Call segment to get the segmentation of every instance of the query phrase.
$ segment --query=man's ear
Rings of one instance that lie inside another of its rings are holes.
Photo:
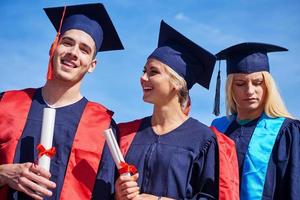
[[[88,73],[92,73],[96,67],[97,61],[95,58],[91,63],[88,70]]]

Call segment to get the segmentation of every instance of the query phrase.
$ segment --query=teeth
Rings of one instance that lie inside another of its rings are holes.
[[[151,90],[153,88],[151,87],[146,86],[142,88],[145,90]]]
[[[62,64],[67,65],[67,66],[75,68],[76,66],[71,62],[67,62],[69,61],[62,60]]]

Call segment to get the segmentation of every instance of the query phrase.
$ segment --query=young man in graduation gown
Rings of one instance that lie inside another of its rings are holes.
[[[0,199],[27,199],[31,198],[40,199],[109,199],[113,192],[114,180],[114,163],[105,144],[105,139],[101,133],[111,126],[114,130],[115,124],[112,118],[113,113],[100,104],[89,101],[81,95],[80,90],[81,83],[86,73],[90,73],[96,68],[96,53],[102,51],[124,49],[107,12],[102,4],[98,3],[52,8],[46,8],[45,11],[58,33],[50,51],[50,57],[46,84],[42,88],[8,91],[1,94],[0,109]],[[46,149],[43,153],[53,154],[49,173],[37,165],[33,164],[38,158],[36,147],[40,141],[43,109],[47,107],[51,107],[56,109],[53,144],[56,149],[55,155]]]
[[[242,43],[230,47],[223,50],[217,54],[217,59],[221,60],[226,59],[227,63],[227,79],[226,88],[227,116],[216,119],[211,124],[235,141],[238,156],[240,180],[240,198],[253,200],[258,199],[299,199],[300,195],[300,122],[292,118],[286,109],[277,89],[274,81],[269,71],[268,52],[283,51],[288,51],[285,48],[269,44],[257,43]]]
[[[143,100],[154,105],[152,115],[135,121],[119,124],[120,138],[120,146],[126,161],[137,168],[138,173],[131,176],[120,176],[116,182],[116,199],[198,199],[219,199],[219,166],[218,150],[219,148],[216,135],[205,125],[193,118],[186,115],[183,109],[189,98],[188,91],[197,83],[208,89],[215,61],[215,56],[185,37],[163,21],[160,26],[159,43],[157,48],[151,53],[146,62],[141,80],[141,84],[143,91]],[[236,170],[230,172],[238,174],[236,160]],[[233,159],[236,154],[233,148]],[[235,187],[228,186],[229,190]]]

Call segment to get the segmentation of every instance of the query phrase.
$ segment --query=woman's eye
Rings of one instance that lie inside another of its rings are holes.
[[[260,85],[264,82],[262,81],[258,81],[253,83],[255,84],[253,85]]]
[[[149,75],[152,76],[158,74],[158,72],[156,71],[150,71]]]
[[[245,84],[242,82],[236,82],[235,85],[238,86],[243,86]]]

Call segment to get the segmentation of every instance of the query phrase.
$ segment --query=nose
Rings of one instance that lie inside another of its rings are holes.
[[[249,83],[247,87],[246,91],[249,96],[254,94],[255,93],[255,89],[253,85],[250,83]]]
[[[76,60],[78,57],[78,47],[77,49],[76,45],[75,45],[71,47],[70,48],[67,53],[68,55],[72,57],[72,59]]]
[[[141,81],[148,81],[149,78],[148,77],[147,73],[145,71],[141,77]]]
[[[143,88],[143,84],[148,81],[148,77],[146,73],[142,73],[144,74],[140,77],[140,83]]]

